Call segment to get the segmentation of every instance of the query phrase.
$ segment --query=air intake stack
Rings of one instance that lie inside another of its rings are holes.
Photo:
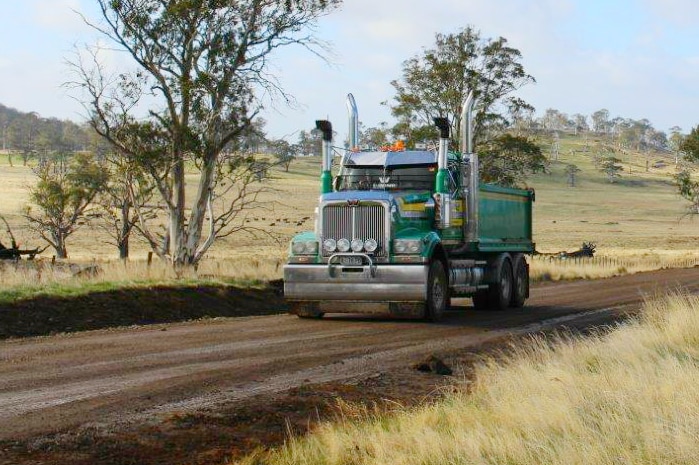
[[[467,218],[464,224],[464,228],[463,232],[466,242],[477,242],[479,234],[478,220],[479,196],[479,165],[478,154],[473,151],[473,108],[475,101],[473,91],[470,91],[467,96],[462,105],[461,122],[461,148],[462,156],[464,161],[468,156],[469,162],[468,185],[466,186],[465,197],[468,201],[467,210]],[[467,179],[464,172],[463,180]]]
[[[321,194],[332,192],[332,176],[331,172],[332,166],[332,138],[333,134],[332,129],[332,124],[326,120],[316,120],[316,128],[322,132],[322,161],[321,184]]]

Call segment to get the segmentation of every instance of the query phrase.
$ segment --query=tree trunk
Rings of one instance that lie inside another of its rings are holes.
[[[49,241],[53,247],[56,253],[56,258],[63,259],[67,258],[67,250],[65,241],[67,237],[63,233],[63,231],[58,231],[51,234],[53,241]]]
[[[187,256],[185,245],[184,217],[185,201],[185,176],[184,161],[179,153],[175,153],[176,160],[174,164],[172,175],[173,182],[174,204],[170,208],[170,248],[171,260],[175,267],[190,265],[191,257]]]
[[[120,259],[127,259],[129,256],[129,239],[132,227],[132,224],[130,220],[130,206],[128,201],[123,201],[121,208],[121,216],[122,226],[120,231],[118,244],[119,256]]]
[[[128,235],[124,237],[122,237],[122,240],[118,243],[119,257],[121,259],[128,259],[129,257],[129,237]]]
[[[194,265],[199,261],[201,253],[197,253],[202,237],[202,231],[207,209],[206,208],[214,177],[214,173],[216,156],[212,154],[207,154],[205,163],[202,167],[202,172],[200,176],[195,202],[193,206],[186,236],[187,238],[184,248],[189,261],[188,265]]]
[[[56,253],[56,258],[60,259],[64,259],[68,258],[66,245],[65,242],[61,242],[60,244],[53,245]]]

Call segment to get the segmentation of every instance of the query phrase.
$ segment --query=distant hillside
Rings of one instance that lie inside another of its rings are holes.
[[[56,118],[44,118],[34,112],[26,113],[17,110],[0,104],[0,144],[0,149],[26,155],[43,151],[63,151],[68,152],[87,149],[94,139],[93,132],[91,128],[85,124],[80,124],[67,120],[60,120]]]
[[[555,251],[578,247],[584,241],[595,242],[602,253],[611,254],[611,249],[628,251],[633,250],[641,254],[661,250],[695,250],[697,230],[696,221],[688,221],[686,217],[688,203],[679,196],[674,177],[680,169],[695,167],[675,158],[674,154],[666,150],[651,148],[640,150],[627,147],[613,136],[584,133],[579,135],[559,133],[557,138],[550,134],[537,136],[538,141],[550,160],[548,173],[534,175],[526,180],[527,185],[537,190],[534,217],[535,229],[534,234],[538,249],[542,251]],[[604,165],[612,157],[618,169],[612,177],[605,171]]]

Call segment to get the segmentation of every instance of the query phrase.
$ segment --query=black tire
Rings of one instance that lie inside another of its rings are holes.
[[[519,308],[523,307],[526,300],[529,296],[529,274],[528,267],[525,256],[523,254],[519,254],[514,257],[513,264],[513,286],[510,306],[514,308]]]
[[[427,290],[427,299],[425,303],[425,318],[427,321],[436,322],[442,319],[447,308],[449,300],[449,287],[445,270],[441,261],[437,260],[433,260],[430,265],[428,273]]]
[[[318,305],[315,303],[303,303],[299,302],[290,304],[290,313],[296,314],[299,318],[306,319],[319,319],[323,317],[324,313],[320,311]]]
[[[493,265],[493,275],[494,282],[490,284],[488,291],[488,302],[490,310],[502,311],[507,309],[510,305],[512,299],[513,281],[513,275],[512,266],[509,254],[504,254],[499,256]]]
[[[487,310],[490,306],[488,295],[488,291],[479,291],[472,296],[473,305],[476,310]]]

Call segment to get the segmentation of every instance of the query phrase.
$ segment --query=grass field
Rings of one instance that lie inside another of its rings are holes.
[[[594,165],[595,157],[610,154],[607,146],[600,141],[563,135],[557,160],[551,160],[550,173],[534,175],[526,183],[537,192],[534,210],[534,236],[539,252],[553,252],[578,249],[584,240],[597,244],[598,255],[618,262],[587,263],[582,268],[576,263],[550,263],[534,260],[533,274],[544,278],[597,277],[671,266],[691,266],[699,261],[696,239],[699,234],[699,222],[684,217],[685,203],[676,193],[672,178],[675,172],[674,159],[666,154],[614,153],[623,163],[622,177],[612,184]],[[269,209],[249,212],[246,225],[272,232],[274,236],[239,234],[216,241],[202,267],[208,269],[205,274],[221,273],[230,278],[248,279],[253,271],[262,279],[279,278],[289,239],[299,231],[313,229],[313,217],[318,195],[319,158],[308,157],[293,161],[288,173],[278,169],[272,170],[273,179],[266,181],[271,189],[264,196]],[[28,232],[20,213],[28,198],[27,189],[34,181],[30,168],[16,164],[11,168],[3,158],[0,162],[0,184],[3,195],[0,211],[10,222],[22,246],[33,247],[44,244]],[[85,227],[67,240],[70,260],[105,263],[116,258],[117,252],[105,233],[94,227]],[[581,168],[576,187],[568,187],[564,169],[569,162]],[[148,250],[145,244],[134,241],[131,256],[134,261],[145,260]],[[658,159],[667,163],[664,168],[652,168]],[[49,259],[53,252],[49,247],[43,255]],[[10,242],[6,235],[0,234],[0,241]],[[650,167],[646,172],[646,161]]]
[[[503,361],[485,360],[476,370],[474,383],[457,384],[455,392],[437,402],[409,410],[397,408],[395,412],[376,412],[347,409],[347,414],[337,422],[323,424],[306,438],[293,438],[279,450],[254,455],[243,463],[262,465],[316,464],[320,465],[443,464],[659,464],[693,464],[699,455],[699,388],[699,298],[676,295],[647,303],[641,317],[609,333],[576,338],[562,338],[555,343],[535,338],[529,346],[519,347]]]

